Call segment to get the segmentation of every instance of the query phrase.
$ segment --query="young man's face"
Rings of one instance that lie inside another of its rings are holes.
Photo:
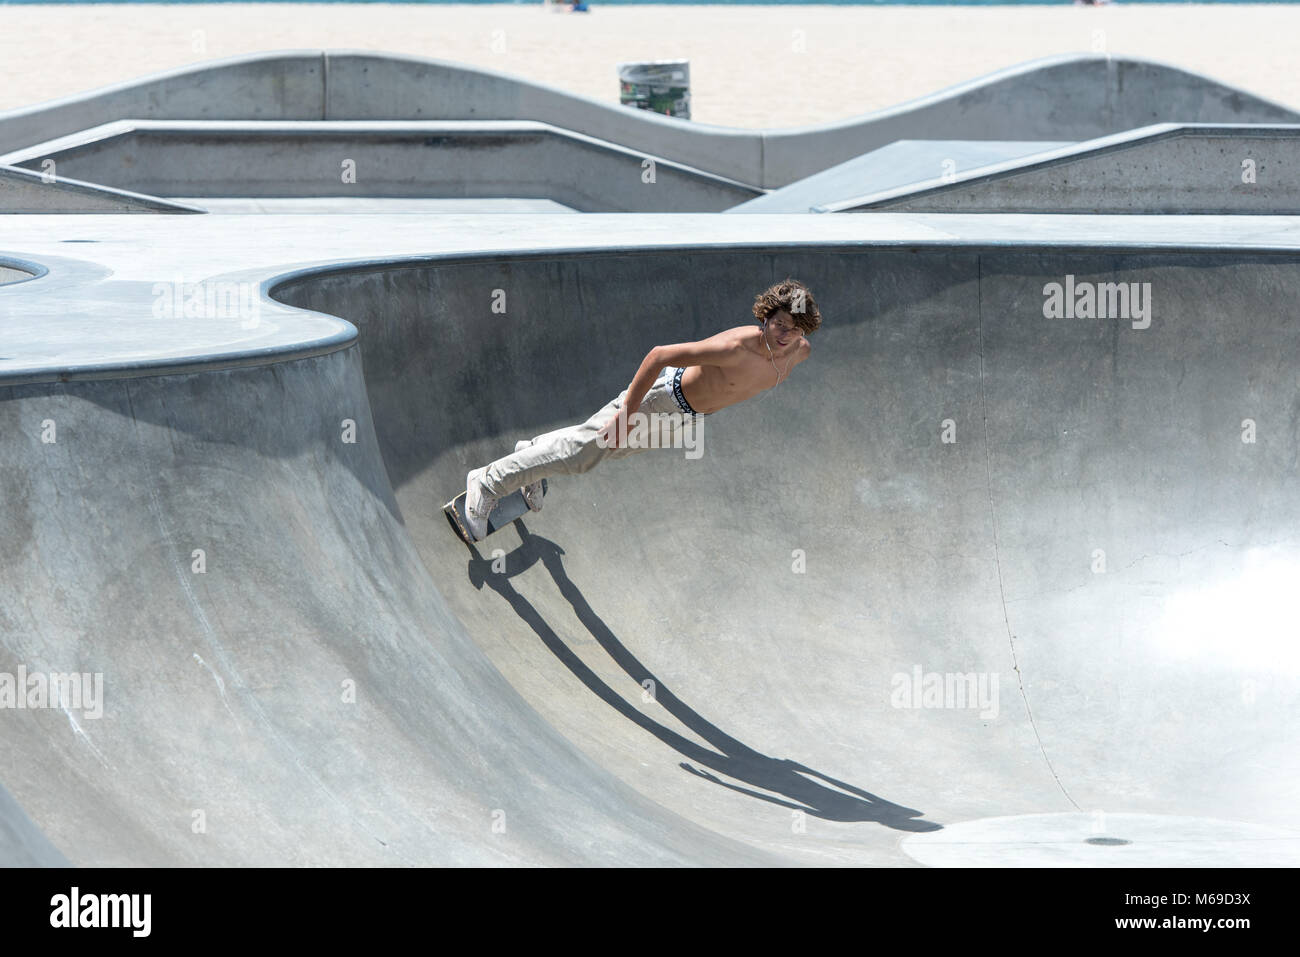
[[[765,325],[765,331],[778,346],[787,346],[799,339],[801,332],[794,323],[790,314],[782,309],[770,316]]]

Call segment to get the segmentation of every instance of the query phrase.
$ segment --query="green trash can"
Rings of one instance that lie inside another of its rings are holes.
[[[690,119],[689,60],[661,60],[635,63],[621,63],[617,65],[620,84],[620,103],[629,106],[683,119]]]

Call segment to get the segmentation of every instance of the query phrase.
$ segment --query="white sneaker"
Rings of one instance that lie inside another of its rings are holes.
[[[538,512],[542,509],[543,497],[542,481],[538,480],[524,487],[522,493],[526,503],[531,511]],[[515,450],[517,452],[532,445],[534,440],[519,440],[516,445]]]
[[[489,494],[480,480],[487,470],[485,466],[467,473],[465,511],[471,537],[477,542],[486,538],[488,518],[497,504],[497,498]]]

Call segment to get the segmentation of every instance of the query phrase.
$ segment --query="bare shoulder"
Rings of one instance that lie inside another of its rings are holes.
[[[694,365],[706,365],[729,366],[743,360],[746,327],[733,327],[702,340],[657,346],[655,352],[657,359],[665,365],[687,366]]]
[[[795,357],[795,364],[801,363],[810,357],[811,351],[811,345],[807,337],[803,337]]]
[[[752,344],[756,343],[761,335],[761,328],[751,325],[733,327],[722,331],[715,338],[721,342],[725,342],[736,348],[742,348],[748,343]]]
[[[756,344],[757,328],[752,326],[737,326],[722,331],[700,342],[699,345],[705,347],[715,364],[731,364],[740,359],[745,351]]]
[[[707,344],[715,348],[734,347],[741,347],[746,340],[752,337],[753,327],[740,326],[723,330],[699,341],[699,344]]]

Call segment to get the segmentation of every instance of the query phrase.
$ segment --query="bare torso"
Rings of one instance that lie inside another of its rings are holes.
[[[790,371],[810,354],[810,345],[803,336],[783,349],[772,349],[770,353],[761,330],[753,326],[734,328],[739,347],[734,360],[726,365],[689,365],[682,376],[682,391],[691,407],[697,412],[711,413],[749,399],[762,392],[786,381]]]

